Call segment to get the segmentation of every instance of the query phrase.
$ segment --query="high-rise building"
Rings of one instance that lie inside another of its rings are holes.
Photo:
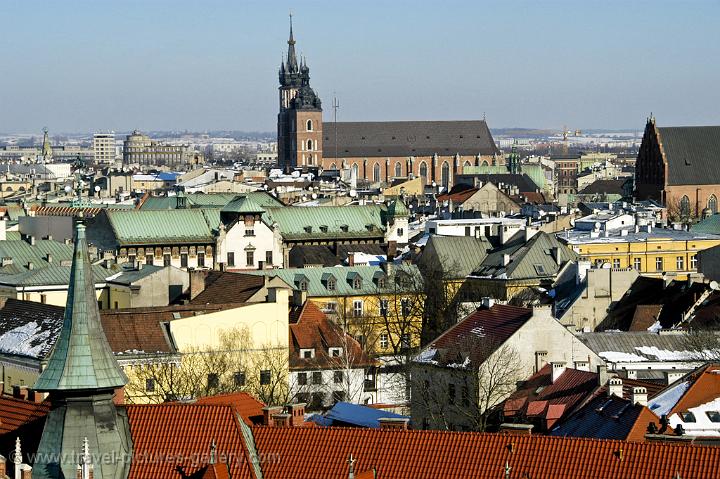
[[[95,133],[93,137],[93,142],[94,160],[96,164],[110,164],[114,162],[116,149],[115,142],[115,135],[113,131],[109,133]]]

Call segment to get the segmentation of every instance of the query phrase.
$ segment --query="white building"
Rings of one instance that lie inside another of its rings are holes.
[[[116,145],[114,132],[108,133],[95,133],[93,136],[93,144],[94,160],[96,164],[105,165],[114,163],[116,156]]]

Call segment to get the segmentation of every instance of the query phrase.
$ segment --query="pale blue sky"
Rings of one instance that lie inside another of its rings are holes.
[[[288,34],[288,10],[293,9],[298,50],[306,55],[314,87],[322,97],[328,118],[334,91],[340,99],[340,120],[477,119],[486,114],[490,127],[587,128],[643,129],[645,117],[652,111],[661,125],[720,124],[720,1],[709,1],[448,1],[191,1],[174,0],[60,1],[0,0],[0,132],[38,132],[45,125],[56,133],[106,129],[224,129],[274,131],[277,108],[277,70]]]

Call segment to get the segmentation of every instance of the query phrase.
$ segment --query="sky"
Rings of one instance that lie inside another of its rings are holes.
[[[455,120],[486,118],[491,129],[507,127],[641,130],[652,111],[659,125],[720,124],[720,1],[559,1],[470,1],[374,0],[354,1],[86,0],[0,0],[0,133],[40,132],[45,125],[54,133],[111,130],[218,130],[275,131],[278,105],[278,66],[287,47],[288,12],[292,10],[297,51],[306,56],[313,87],[323,100],[326,121],[332,118],[332,97],[339,98],[338,121]]]

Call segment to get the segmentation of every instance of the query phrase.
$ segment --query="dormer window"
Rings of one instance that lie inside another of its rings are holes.
[[[301,291],[307,291],[308,287],[308,284],[306,280],[301,280],[298,286]]]
[[[311,359],[315,358],[315,352],[314,348],[307,348],[305,349],[300,349],[300,354],[301,358],[306,359]]]
[[[352,284],[354,289],[361,289],[362,287],[362,280],[360,277],[356,277],[355,279],[354,277]]]
[[[340,226],[340,228],[342,232],[348,232],[349,230],[349,226],[344,224]]]
[[[312,226],[305,226],[304,229],[306,233],[311,233],[312,231]]]
[[[335,278],[332,278],[332,277],[327,280],[327,289],[330,291],[335,291],[336,289],[336,282]]]
[[[342,356],[343,348],[339,347],[330,347],[328,351],[329,356],[332,357],[340,357]]]
[[[328,229],[328,226],[326,225],[320,225],[320,231],[324,233],[327,233]]]

